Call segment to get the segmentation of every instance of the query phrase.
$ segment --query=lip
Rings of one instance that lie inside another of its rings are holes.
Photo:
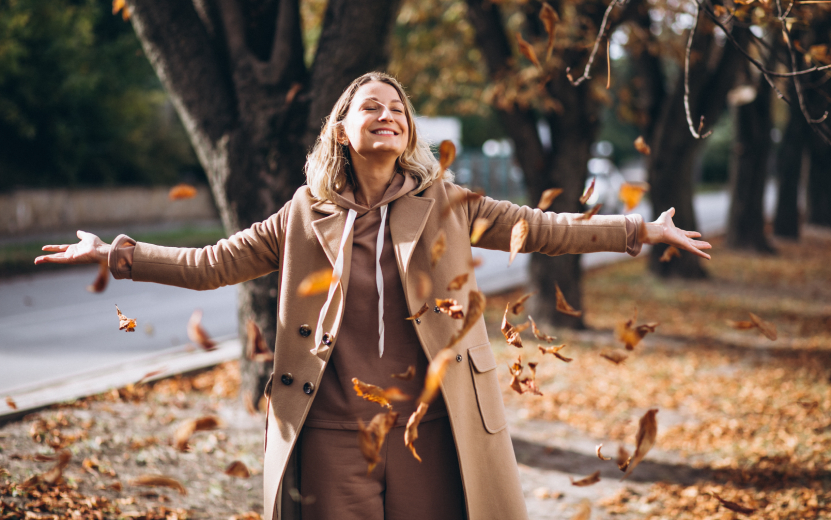
[[[393,136],[397,136],[400,135],[400,132],[396,132],[394,129],[383,127],[385,128],[380,128],[369,131],[374,135],[383,135],[376,132],[385,131],[392,132]]]

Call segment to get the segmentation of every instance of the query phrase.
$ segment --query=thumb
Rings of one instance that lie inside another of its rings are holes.
[[[672,208],[668,209],[666,213],[667,213],[669,217],[673,217],[675,214],[675,209],[674,207],[670,207]]]

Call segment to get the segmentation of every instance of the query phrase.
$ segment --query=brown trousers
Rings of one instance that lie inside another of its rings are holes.
[[[381,450],[381,461],[368,476],[367,464],[358,447],[357,431],[312,428],[304,427],[300,435],[300,493],[305,497],[315,496],[314,503],[301,505],[302,520],[401,520],[420,519],[443,520],[464,520],[466,516],[463,490],[456,451],[448,418],[444,417],[421,424],[418,429],[419,436],[414,444],[422,462],[417,461],[404,443],[405,426],[392,428]]]

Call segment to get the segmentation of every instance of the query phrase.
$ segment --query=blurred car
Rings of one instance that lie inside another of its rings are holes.
[[[585,205],[587,210],[599,203],[603,204],[599,214],[623,214],[623,204],[618,195],[621,187],[625,180],[614,163],[606,157],[594,157],[587,162],[588,173],[584,190],[584,194],[594,180],[595,185],[593,193]]]

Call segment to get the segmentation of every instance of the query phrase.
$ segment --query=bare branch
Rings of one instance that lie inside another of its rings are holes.
[[[690,132],[695,139],[703,139],[712,134],[712,130],[703,135],[701,134],[704,124],[704,115],[700,117],[699,127],[697,131],[693,128],[689,98],[689,70],[691,50],[700,15],[701,5],[696,2],[696,11],[693,25],[690,31],[685,53],[684,72],[684,103],[687,121]]]
[[[566,68],[566,73],[569,80],[573,86],[577,86],[589,79],[591,79],[590,70],[598,50],[601,41],[604,36],[607,29],[607,25],[609,16],[614,7],[618,4],[619,0],[612,0],[605,12],[591,53],[582,75],[575,80],[570,76],[570,67]]]

